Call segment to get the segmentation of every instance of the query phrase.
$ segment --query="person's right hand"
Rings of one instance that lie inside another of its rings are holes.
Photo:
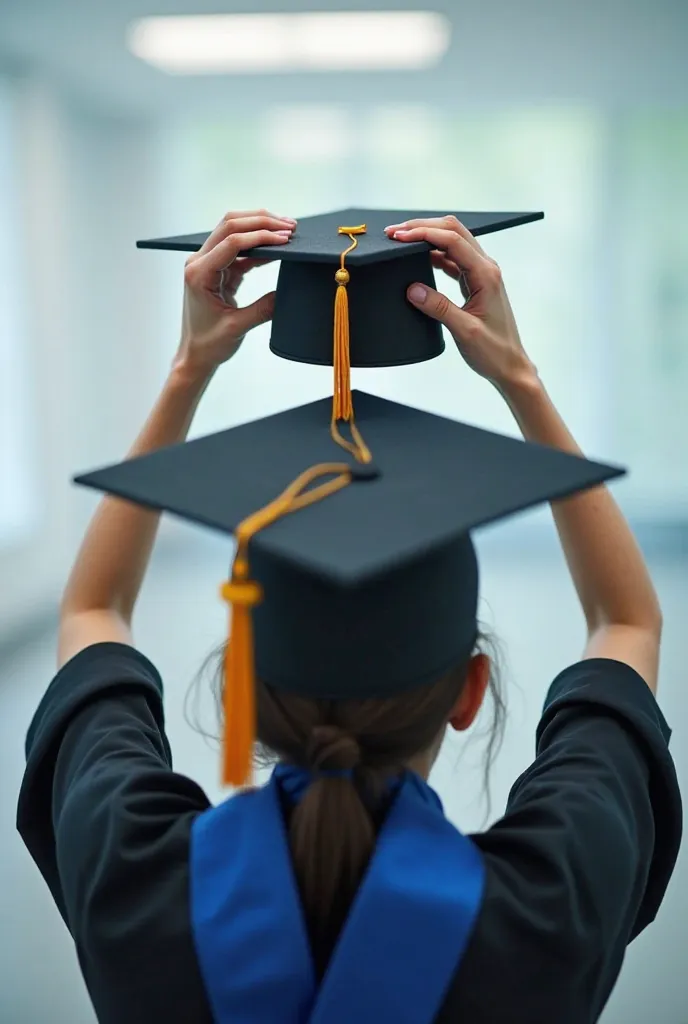
[[[411,284],[407,293],[409,301],[417,308],[442,323],[451,333],[463,358],[472,369],[502,390],[536,372],[523,347],[498,265],[488,256],[468,229],[453,216],[441,218],[413,220],[386,228],[387,235],[401,242],[425,241],[434,246],[432,264],[460,282],[465,304],[460,308],[443,294],[422,284]]]
[[[185,283],[181,340],[174,364],[191,369],[194,373],[209,374],[235,354],[247,332],[254,327],[271,319],[274,305],[274,292],[268,293],[246,307],[238,307],[236,293],[245,274],[262,261],[237,255],[258,246],[281,245],[288,242],[296,225],[296,220],[277,217],[264,210],[228,213],[208,238],[200,250],[188,258],[185,268]]]

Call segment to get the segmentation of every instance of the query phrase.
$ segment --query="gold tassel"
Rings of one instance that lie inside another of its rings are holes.
[[[351,278],[347,269],[339,269],[334,277],[338,284],[335,300],[334,323],[334,409],[333,414],[335,419],[349,421],[352,415],[352,405],[350,379],[350,349],[349,326],[348,295],[346,286]]]
[[[241,581],[237,576],[235,563],[232,580],[222,587],[222,596],[231,606],[231,638],[227,645],[225,659],[225,681],[223,697],[224,716],[223,770],[222,777],[225,785],[240,786],[252,782],[252,755],[256,729],[255,716],[255,675],[252,618],[251,611],[262,599],[262,591],[258,584],[250,580]]]
[[[231,632],[225,655],[223,703],[224,719],[222,766],[223,784],[237,787],[249,784],[252,776],[252,757],[256,734],[255,689],[255,672],[252,609],[262,601],[262,587],[250,578],[248,545],[255,533],[287,514],[319,501],[348,485],[352,480],[351,468],[344,463],[323,463],[312,467],[300,475],[274,501],[246,518],[235,530],[237,548],[230,581],[224,583],[220,593],[231,609]],[[315,487],[309,486],[320,476],[333,477]]]
[[[357,247],[358,243],[356,236],[367,232],[366,224],[352,227],[340,226],[338,230],[340,234],[347,234],[351,240],[351,245],[340,255],[340,267],[334,276],[337,283],[334,312],[333,353],[334,379],[331,436],[338,445],[348,451],[361,463],[370,463],[372,456],[355,425],[350,380],[350,341],[348,297],[347,286],[350,280],[350,275],[344,264],[347,255]],[[345,439],[339,431],[338,421],[349,422],[353,443]]]

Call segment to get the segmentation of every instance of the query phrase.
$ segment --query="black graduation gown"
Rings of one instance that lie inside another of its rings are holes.
[[[435,1021],[468,1024],[583,1024],[597,1020],[619,974],[627,944],[655,918],[675,863],[681,836],[681,801],[668,743],[670,733],[651,691],[632,669],[616,661],[597,659],[570,666],[551,685],[536,736],[537,758],[512,787],[505,815],[487,831],[471,837],[485,859],[485,891],[475,927]],[[201,1023],[213,1020],[192,936],[189,900],[189,846],[192,823],[210,804],[197,784],[174,772],[164,726],[161,679],[150,661],[130,647],[109,643],[86,648],[59,671],[41,702],[26,738],[27,765],[19,799],[18,827],[74,939],[81,968],[99,1020],[104,1024]]]

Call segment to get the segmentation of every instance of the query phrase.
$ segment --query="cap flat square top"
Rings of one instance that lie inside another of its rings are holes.
[[[386,226],[413,219],[445,217],[448,211],[420,211],[352,208],[315,216],[302,218],[299,222],[292,238],[287,244],[279,246],[261,246],[248,251],[254,258],[321,263],[336,263],[349,242],[347,236],[338,233],[338,227],[366,224],[367,233],[357,237],[358,247],[347,256],[347,265],[361,265],[399,258],[430,249],[426,242],[403,243],[387,237],[383,231]],[[485,212],[463,211],[454,214],[475,236],[492,233],[543,219],[543,212]],[[199,250],[209,235],[209,231],[192,234],[138,241],[138,248],[193,252]]]
[[[413,560],[477,527],[543,502],[564,497],[622,474],[624,470],[467,425],[361,392],[353,392],[357,423],[381,473],[377,479],[353,482],[334,495],[279,520],[256,535],[251,542],[275,558],[286,560],[304,571],[345,586],[353,586]],[[329,434],[331,402],[328,398],[203,438],[196,439],[78,477],[77,482],[155,509],[167,510],[183,518],[231,534],[239,522],[274,499],[303,470],[316,463],[345,461]]]

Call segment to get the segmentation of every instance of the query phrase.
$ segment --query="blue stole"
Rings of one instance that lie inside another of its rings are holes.
[[[191,917],[197,956],[215,1021],[220,1024],[373,1024],[388,1020],[400,1024],[431,1024],[439,1011],[472,932],[482,900],[485,870],[481,855],[473,843],[446,820],[437,794],[416,775],[406,771],[378,836],[376,848],[320,985],[315,978],[308,937],[292,867],[279,790],[296,799],[311,778],[306,772],[280,765],[265,788],[240,793],[200,815],[192,827],[190,859]]]

